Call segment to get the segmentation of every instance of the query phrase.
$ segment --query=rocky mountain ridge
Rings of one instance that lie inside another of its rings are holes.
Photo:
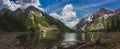
[[[30,30],[35,31],[44,31],[42,30],[51,31],[56,30],[57,31],[61,31],[65,32],[69,30],[70,32],[71,29],[64,25],[61,21],[50,16],[37,8],[33,6],[29,6],[28,8],[24,9],[22,9],[18,8],[17,10],[13,11],[10,10],[6,8],[4,8],[1,10],[0,11],[0,30],[5,31],[26,31]]]
[[[104,30],[105,28],[105,24],[108,22],[106,22],[109,17],[117,14],[120,14],[120,9],[117,9],[115,12],[105,8],[101,8],[96,12],[92,14],[92,15],[87,17],[83,19],[81,19],[81,20],[76,26],[72,27],[77,31],[91,30]]]

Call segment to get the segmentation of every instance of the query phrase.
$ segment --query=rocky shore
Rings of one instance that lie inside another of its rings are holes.
[[[104,34],[100,34],[99,38],[96,42],[88,43],[81,45],[80,45],[76,48],[74,49],[120,49],[120,33],[102,33]]]
[[[77,43],[75,47],[74,47],[71,48],[73,49],[120,49],[120,33],[104,33],[99,35],[99,40],[96,41],[91,43],[86,43],[82,42],[84,43],[79,43],[77,46]],[[29,32],[1,32],[0,35],[0,49],[36,49],[34,48],[28,48],[22,45],[21,44],[20,40],[16,37],[23,35],[24,34],[32,34]],[[67,49],[72,49],[70,48]]]

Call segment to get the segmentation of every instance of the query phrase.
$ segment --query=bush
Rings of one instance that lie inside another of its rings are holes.
[[[100,43],[100,46],[107,47],[111,46],[111,43],[107,41],[104,41]]]

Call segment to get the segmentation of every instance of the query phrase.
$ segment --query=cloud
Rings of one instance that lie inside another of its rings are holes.
[[[73,1],[75,0],[48,0],[43,4],[49,4],[49,5],[45,7],[45,10],[47,13],[58,12],[62,11],[62,9],[64,6],[64,5]],[[51,8],[54,9],[55,10],[51,10]],[[55,8],[53,8],[53,7],[54,7]]]
[[[49,12],[48,13],[61,11],[62,9],[62,5],[66,2],[64,1],[58,2],[58,0],[52,1],[55,2],[51,4],[45,8],[45,11]],[[56,10],[51,10],[52,9],[50,8],[54,9]],[[46,2],[46,4],[47,4],[47,3]],[[55,8],[53,8],[53,7],[54,7]],[[59,9],[58,10],[58,8],[59,8]]]
[[[100,6],[106,4],[106,2],[103,2],[99,3],[94,3],[85,5],[79,6],[79,5],[74,7],[77,7],[74,9],[79,10],[83,10],[83,9],[95,7]]]
[[[72,4],[66,4],[68,5],[64,6],[63,11],[62,9],[61,15],[59,15],[56,13],[51,13],[50,15],[54,17],[55,18],[59,19],[60,20],[67,26],[71,28],[72,27],[76,25],[79,21],[79,19],[77,19],[76,13],[77,12],[73,11],[73,7]]]
[[[25,9],[29,6],[34,6],[42,10],[44,9],[39,7],[40,5],[40,4],[39,0],[18,0],[15,2],[8,0],[0,0],[0,10],[3,8],[7,8],[13,10],[13,11],[17,9],[18,8]]]
[[[95,7],[100,6],[107,4],[110,4],[118,1],[120,0],[103,0],[105,1],[93,3],[80,6],[80,5],[75,6],[76,8],[74,9],[79,10],[83,10],[83,9]]]
[[[39,7],[40,5],[40,4],[39,0],[18,0],[18,3],[20,3],[22,9],[23,8],[24,9],[28,7],[28,6],[32,6]]]
[[[0,0],[0,9],[5,8],[7,8],[13,10],[17,10],[15,9],[19,8],[20,5],[19,4],[15,4],[15,3],[9,0]]]
[[[82,10],[84,10],[82,9],[89,8],[99,6],[103,5],[104,4],[106,3],[95,3],[93,4],[86,5],[82,6],[80,6],[77,8]]]
[[[111,3],[117,2],[120,1],[120,0],[105,0],[106,2]]]

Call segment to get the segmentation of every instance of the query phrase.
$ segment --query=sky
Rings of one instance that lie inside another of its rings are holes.
[[[36,7],[48,14],[49,14],[55,18],[59,19],[60,20],[67,26],[72,27],[76,25],[80,20],[82,18],[84,18],[99,10],[101,8],[105,8],[109,9],[113,11],[119,8],[120,8],[120,0],[0,0],[0,9],[5,8],[3,7],[8,8],[14,11],[15,10],[18,8],[20,8],[24,9],[31,5]]]
[[[68,4],[72,4],[72,5],[74,9],[73,10],[77,13],[77,17],[80,18],[82,18],[96,11],[100,8],[107,8],[113,10],[118,9],[116,8],[120,8],[120,0],[40,0],[40,1],[42,5],[43,6],[40,6],[44,8],[46,13],[50,13],[57,12],[59,15],[60,13],[64,7],[64,6]]]

